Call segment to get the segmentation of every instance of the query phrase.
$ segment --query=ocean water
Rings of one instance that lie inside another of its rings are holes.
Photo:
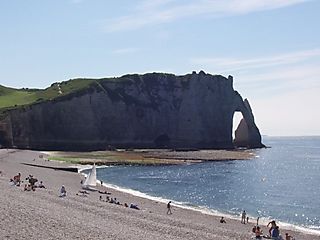
[[[264,137],[263,142],[272,148],[254,150],[256,157],[251,160],[208,162],[197,164],[174,166],[117,166],[97,169],[98,178],[109,184],[115,185],[121,188],[134,190],[147,196],[163,199],[169,199],[176,203],[187,206],[228,215],[236,218],[244,209],[253,218],[259,217],[266,220],[274,219],[295,228],[320,232],[320,137]]]

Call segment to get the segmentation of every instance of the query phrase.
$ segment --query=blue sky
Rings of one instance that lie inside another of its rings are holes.
[[[201,70],[213,74],[234,75],[234,88],[250,101],[255,115],[257,124],[263,134],[272,135],[320,135],[320,113],[319,109],[320,97],[320,26],[320,0],[133,0],[29,0],[7,0],[0,2],[0,84],[11,87],[45,88],[53,83],[79,77],[98,77],[119,76],[129,73],[164,72],[183,74]]]

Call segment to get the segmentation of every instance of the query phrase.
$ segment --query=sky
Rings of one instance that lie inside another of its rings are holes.
[[[57,0],[53,1],[45,0],[0,0],[0,84],[9,87],[45,88],[54,83],[80,77],[95,78],[119,76],[130,73],[165,72],[181,75],[202,70],[208,73],[234,76],[234,87],[244,98],[248,98],[255,116],[256,123],[263,135],[283,136],[320,135],[320,26],[320,0]]]

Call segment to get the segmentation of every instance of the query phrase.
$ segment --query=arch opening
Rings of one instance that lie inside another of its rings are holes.
[[[235,132],[239,125],[241,120],[242,120],[243,116],[244,115],[240,112],[242,111],[235,111],[233,115],[232,131],[232,139],[234,142],[235,138]]]

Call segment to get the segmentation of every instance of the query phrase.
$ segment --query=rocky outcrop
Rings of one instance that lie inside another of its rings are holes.
[[[141,75],[126,75],[119,78],[97,80],[86,89],[48,101],[17,109],[8,111],[6,117],[0,123],[0,144],[24,148],[54,150],[90,150],[105,149],[109,146],[128,148],[157,148],[161,147],[176,148],[233,148],[232,129],[233,115],[235,111],[241,111],[248,126],[248,136],[246,142],[246,147],[262,147],[260,133],[254,122],[252,111],[233,88],[233,77],[226,78],[222,76],[206,74],[202,71],[198,74],[194,73],[181,76],[176,76],[171,74],[153,73]]]

